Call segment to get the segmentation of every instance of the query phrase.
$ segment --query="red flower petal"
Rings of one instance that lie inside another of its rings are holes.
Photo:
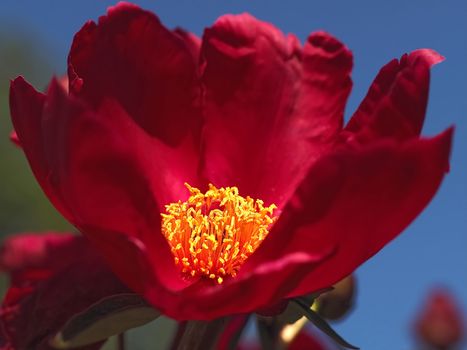
[[[282,297],[292,291],[300,281],[301,277],[329,257],[332,252],[327,251],[314,255],[303,252],[297,252],[290,254],[285,254],[273,260],[255,265],[251,270],[241,270],[237,277],[228,279],[221,285],[215,285],[209,280],[202,280],[183,290],[178,293],[165,294],[160,290],[155,289],[148,291],[145,295],[146,299],[167,315],[178,320],[210,320],[221,316],[242,313],[248,313],[281,301]],[[244,293],[248,290],[257,292],[254,293]]]
[[[180,173],[187,174],[183,169],[185,165],[182,160],[179,164],[176,157],[171,158],[171,150],[157,139],[151,138],[113,101],[104,101],[97,113],[88,110],[80,102],[65,94],[59,85],[51,84],[48,96],[49,102],[44,113],[44,127],[47,132],[44,137],[47,142],[44,149],[51,160],[49,177],[68,204],[73,214],[72,221],[104,251],[108,262],[119,266],[122,246],[115,250],[111,247],[113,240],[120,241],[119,236],[127,236],[140,242],[151,258],[158,257],[154,267],[166,285],[179,284],[181,280],[166,241],[160,232],[160,209],[163,203],[171,202],[186,196],[182,183],[184,179]],[[132,273],[120,275],[120,271],[115,270],[129,285],[135,288],[136,282],[128,279],[138,275],[136,264]],[[124,240],[124,245],[133,243]],[[88,231],[94,232],[93,238]]]
[[[83,237],[71,235],[50,233],[43,235],[24,235],[16,236],[5,241],[0,254],[0,268],[10,274],[12,284],[4,300],[0,310],[1,340],[0,349],[28,349],[47,350],[52,349],[49,345],[50,338],[61,328],[70,317],[83,310],[104,297],[118,293],[125,293],[129,290],[113,275],[89,246]],[[89,350],[100,348],[101,343],[80,348]]]
[[[204,147],[203,164],[206,177],[217,186],[238,186],[241,192],[269,203],[274,202],[280,206],[289,196],[308,168],[330,145],[341,128],[344,107],[351,85],[349,74],[352,66],[352,55],[342,44],[325,32],[311,35],[302,51],[296,38],[291,36],[286,38],[281,32],[271,25],[245,14],[237,16],[228,15],[219,19],[212,28],[206,30],[203,39],[202,55],[205,68],[202,78],[206,89],[206,123],[203,136]]]
[[[208,319],[235,312],[240,308],[250,311],[277,301],[280,296],[277,289],[286,294],[303,273],[309,270],[316,261],[322,259],[323,252],[315,256],[304,254],[285,255],[280,259],[256,266],[249,271],[245,270],[242,275],[221,287],[200,283],[186,290],[179,291],[189,285],[181,279],[165,240],[160,233],[159,197],[154,194],[165,187],[170,188],[171,184],[161,182],[164,178],[173,180],[171,176],[163,177],[157,159],[167,155],[167,150],[154,148],[165,146],[143,132],[114,101],[104,102],[97,113],[89,110],[79,101],[68,95],[59,84],[53,81],[50,86],[41,124],[43,128],[43,154],[38,155],[47,161],[47,180],[69,209],[70,215],[69,219],[89,237],[115,271],[131,288],[146,295],[147,299],[167,314],[178,319]],[[269,291],[254,298],[240,292],[246,288],[260,289],[267,285]],[[278,278],[270,279],[270,273],[276,274]],[[233,303],[226,299],[237,299]]]
[[[177,158],[172,149],[146,134],[114,101],[103,102],[98,112],[88,110],[83,103],[66,94],[60,84],[53,80],[49,88],[46,106],[42,111],[44,103],[35,104],[36,99],[44,97],[19,78],[12,83],[12,117],[20,140],[34,172],[46,193],[60,211],[73,223],[85,231],[91,228],[95,231],[106,232],[105,240],[101,240],[102,234],[91,238],[98,243],[108,260],[119,265],[123,245],[114,250],[108,247],[110,241],[119,239],[119,235],[127,235],[142,240],[149,256],[157,256],[156,271],[168,286],[179,285],[181,280],[164,237],[160,233],[160,207],[165,203],[174,201],[186,196],[183,182],[187,180],[197,184],[197,179],[189,176],[185,169],[187,165],[183,158]],[[139,275],[136,265],[131,272],[117,271],[126,282],[135,289],[143,288],[135,277]],[[129,245],[128,250],[133,251],[131,242],[122,240]],[[25,107],[35,108],[33,113]]]
[[[47,174],[46,165],[47,163],[42,152],[42,141],[40,131],[42,128],[41,121],[42,111],[45,100],[45,95],[37,91],[24,80],[22,76],[11,82],[10,91],[10,106],[12,121],[16,131],[16,136],[26,149],[30,150],[26,155],[34,170],[34,172],[39,181],[43,180]]]
[[[70,216],[64,202],[57,197],[59,194],[54,191],[49,182],[48,177],[49,174],[48,161],[44,153],[44,148],[42,134],[43,127],[42,122],[42,112],[45,104],[46,96],[36,90],[21,77],[17,77],[10,85],[10,108],[12,121],[20,144],[24,151],[33,172],[40,185],[51,201],[65,217],[69,218]]]
[[[365,149],[351,150],[342,150],[323,158],[312,168],[263,244],[249,259],[243,267],[246,269],[259,263],[293,251],[320,252],[325,247],[334,246],[337,252],[326,261],[308,273],[299,286],[290,296],[301,295],[330,286],[349,274],[399,234],[422,210],[429,202],[436,192],[447,169],[452,137],[452,128],[437,137],[430,139],[419,139],[400,144],[390,141],[377,143]]]
[[[200,125],[199,114],[192,105],[197,95],[197,63],[192,53],[193,43],[166,29],[155,15],[130,3],[121,3],[109,8],[107,16],[100,17],[98,24],[89,20],[75,36],[69,56],[71,91],[87,100],[97,108],[104,99],[111,97],[117,100],[133,119],[150,134],[171,145],[177,145],[190,133],[194,133],[197,139]]]
[[[394,59],[382,68],[372,84],[366,96],[354,114],[346,127],[347,137],[350,141],[356,138],[360,143],[380,137],[391,137],[399,139],[404,139],[419,135],[423,125],[428,97],[430,72],[430,67],[442,61],[443,57],[434,51],[426,49],[421,49],[401,57],[400,61]]]

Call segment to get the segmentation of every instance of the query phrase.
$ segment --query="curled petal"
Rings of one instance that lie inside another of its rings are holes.
[[[10,83],[10,106],[11,116],[16,135],[27,158],[33,172],[40,185],[51,201],[65,217],[70,218],[70,214],[64,202],[53,188],[48,178],[49,174],[48,160],[44,152],[44,141],[42,135],[43,130],[42,119],[42,113],[46,100],[46,96],[33,88],[30,84],[25,81],[23,77],[18,77]]]
[[[345,130],[344,136],[348,141],[364,143],[379,137],[389,137],[402,140],[419,135],[423,125],[428,97],[430,74],[430,67],[442,61],[444,58],[433,50],[421,49],[405,55],[399,60],[393,60],[382,68],[372,84],[366,96],[350,120]]]

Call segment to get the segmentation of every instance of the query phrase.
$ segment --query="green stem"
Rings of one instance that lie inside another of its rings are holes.
[[[224,318],[208,322],[204,321],[187,321],[183,334],[178,345],[177,350],[209,350],[214,349],[218,339],[225,325]]]
[[[123,332],[119,334],[118,333],[117,340],[117,349],[120,350],[125,350],[125,333]]]
[[[281,342],[280,336],[280,332],[282,328],[280,324],[272,317],[265,317],[257,316],[257,322],[258,332],[262,349],[265,350],[281,350],[285,349],[285,344]]]
[[[186,321],[181,321],[183,322],[179,322],[177,326],[177,329],[173,337],[172,342],[170,348],[170,350],[176,350],[178,349],[181,342],[181,340],[185,331],[187,323]]]

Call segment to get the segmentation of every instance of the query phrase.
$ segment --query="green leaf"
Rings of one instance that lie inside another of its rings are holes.
[[[337,332],[333,330],[331,326],[322,318],[309,307],[306,302],[302,301],[299,297],[291,300],[291,302],[295,304],[300,310],[304,316],[316,326],[320,330],[331,338],[338,344],[347,348],[352,349],[360,349],[357,347],[352,345],[343,339]]]
[[[310,307],[312,306],[315,300],[316,299],[323,294],[324,294],[333,290],[334,290],[334,287],[331,286],[331,287],[321,289],[314,292],[310,294],[300,297],[300,299],[307,303]]]
[[[299,320],[303,316],[303,312],[293,305],[289,303],[284,311],[279,315],[275,317],[280,323],[285,325],[288,324],[293,324]],[[300,297],[303,302],[310,307],[312,306],[316,298],[323,294],[333,290],[333,287],[328,287],[330,288],[321,289],[310,294],[305,295]]]
[[[129,329],[140,326],[149,322],[160,316],[159,312],[148,304],[139,294],[125,293],[107,297],[94,304],[84,311],[75,315],[71,318],[51,341],[51,346],[57,349],[70,349],[75,348],[105,340],[111,336],[121,333]]]

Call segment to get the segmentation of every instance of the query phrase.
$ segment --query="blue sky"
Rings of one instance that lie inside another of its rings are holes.
[[[353,51],[355,64],[353,74],[354,87],[346,112],[347,117],[355,110],[380,67],[391,59],[411,50],[425,47],[437,49],[447,60],[433,69],[429,105],[423,134],[433,135],[452,125],[457,125],[450,173],[447,177],[437,196],[421,216],[398,238],[358,270],[359,286],[358,307],[350,317],[336,328],[350,341],[366,349],[411,349],[410,327],[412,318],[432,285],[448,286],[459,298],[465,314],[467,303],[467,155],[467,2],[463,0],[437,1],[432,0],[354,1],[318,1],[306,0],[285,2],[276,0],[223,1],[219,0],[175,1],[155,1],[134,1],[143,7],[155,11],[169,27],[181,26],[200,35],[204,27],[209,26],[219,16],[225,13],[249,12],[261,19],[272,22],[285,32],[295,33],[303,41],[310,32],[323,29],[337,36]],[[0,15],[1,28],[40,38],[42,53],[52,63],[57,74],[64,72],[67,52],[73,35],[87,19],[97,19],[113,1],[51,0],[3,0]]]

